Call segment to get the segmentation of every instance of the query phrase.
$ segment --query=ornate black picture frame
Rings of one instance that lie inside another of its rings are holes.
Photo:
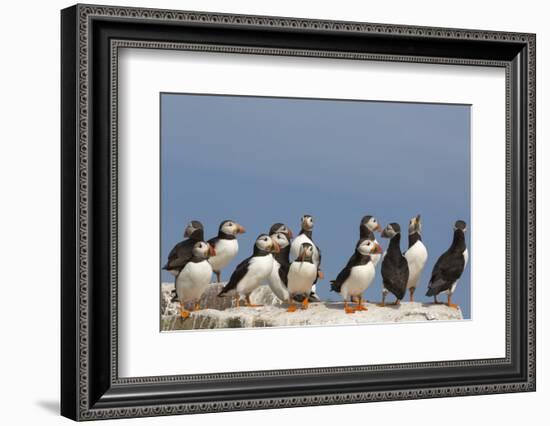
[[[62,47],[62,274],[61,293],[62,339],[61,414],[75,420],[83,420],[240,410],[529,391],[535,391],[535,34],[531,34],[284,18],[83,5],[76,5],[61,11]],[[178,376],[119,378],[117,360],[117,137],[117,49],[124,47],[174,49],[370,60],[502,67],[506,70],[507,146],[506,182],[506,354],[505,358],[404,364],[265,371]]]

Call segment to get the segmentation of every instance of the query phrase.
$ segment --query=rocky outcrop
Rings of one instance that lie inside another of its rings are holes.
[[[299,309],[295,312],[291,313],[286,312],[286,306],[280,302],[267,286],[261,286],[251,295],[251,299],[254,304],[260,304],[265,305],[257,308],[241,307],[232,307],[232,297],[221,298],[217,296],[224,284],[212,284],[201,300],[201,305],[209,308],[193,312],[189,318],[183,319],[179,316],[179,303],[170,301],[173,285],[163,284],[162,288],[161,321],[161,327],[162,331],[224,328],[267,327],[350,324],[381,323],[408,322],[447,320],[459,320],[463,319],[461,311],[442,305],[403,302],[398,306],[392,306],[380,307],[371,303],[364,304],[369,310],[346,315],[341,302],[325,302],[310,304],[309,309],[303,311]]]

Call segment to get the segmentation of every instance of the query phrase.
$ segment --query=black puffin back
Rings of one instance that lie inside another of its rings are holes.
[[[451,289],[453,284],[458,280],[464,271],[465,261],[463,253],[466,248],[465,238],[464,233],[457,228],[454,232],[452,243],[448,250],[441,255],[434,266],[428,289],[426,296],[434,296],[444,291]]]
[[[393,294],[400,300],[405,296],[409,272],[408,264],[406,259],[402,254],[400,248],[400,240],[401,234],[399,233],[391,238],[388,249],[382,263],[381,273],[382,273],[384,287]]]

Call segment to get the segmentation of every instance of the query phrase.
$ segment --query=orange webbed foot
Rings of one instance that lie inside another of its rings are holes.
[[[186,310],[182,310],[180,314],[181,318],[185,319],[190,317],[190,312]]]
[[[368,311],[368,308],[363,305],[359,305],[354,309],[357,311]]]
[[[293,304],[291,305],[287,308],[287,312],[296,312],[297,308],[296,305]]]
[[[451,308],[459,310],[457,309],[459,308],[457,304],[450,303],[446,305]]]
[[[347,303],[345,303],[344,308],[345,313],[347,314],[351,314],[355,313],[355,309],[353,307],[349,307]]]

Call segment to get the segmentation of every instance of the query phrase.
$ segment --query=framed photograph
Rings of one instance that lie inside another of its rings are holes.
[[[535,34],[114,7],[77,5],[61,11],[62,43],[62,415],[75,420],[133,417],[529,391],[535,391]]]

